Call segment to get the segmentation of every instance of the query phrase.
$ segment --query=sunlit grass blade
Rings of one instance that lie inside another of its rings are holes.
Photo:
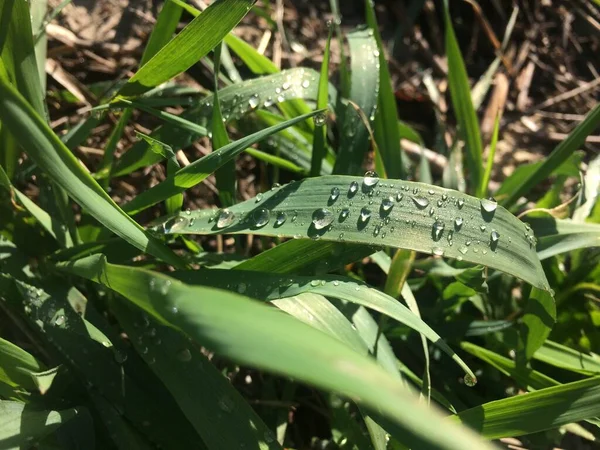
[[[491,447],[464,429],[457,428],[441,418],[435,410],[422,405],[394,378],[369,358],[359,354],[337,340],[277,310],[250,300],[237,294],[205,287],[188,286],[170,277],[143,269],[107,264],[102,257],[95,256],[62,266],[64,270],[109,286],[154,317],[179,329],[201,344],[221,355],[237,362],[266,370],[357,399],[362,406],[378,411],[381,416],[387,418],[385,428],[408,445],[418,448],[461,449],[466,447],[486,449]]]
[[[374,134],[378,144],[377,148],[381,155],[385,166],[387,177],[401,179],[405,177],[398,125],[398,115],[395,97],[393,92],[390,73],[385,56],[383,44],[376,19],[373,2],[365,0],[366,22],[373,32],[377,45],[376,54],[379,60],[379,87],[378,104],[374,122]]]
[[[482,163],[483,148],[477,116],[471,98],[471,91],[465,66],[453,28],[448,8],[448,1],[445,0],[444,7],[446,52],[448,60],[448,82],[454,110],[458,122],[459,132],[465,141],[467,166],[469,171],[469,185],[476,196],[481,197],[485,194],[482,189],[483,168]]]
[[[213,210],[196,211],[168,219],[162,226],[167,233],[216,234],[246,233],[380,245],[410,249],[485,265],[516,276],[542,289],[550,290],[533,245],[533,236],[524,224],[503,208],[488,200],[480,200],[458,192],[420,183],[392,180],[379,180],[369,177],[325,176],[302,180],[270,191],[230,208],[230,220],[219,219],[219,213]]]
[[[506,207],[512,206],[523,195],[529,193],[530,190],[544,180],[556,169],[560,166],[584,143],[586,139],[600,124],[600,105],[597,105],[593,110],[589,112],[584,120],[570,133],[568,137],[564,140],[546,157],[541,165],[533,172],[526,177],[522,178],[518,186],[510,191],[507,196],[502,202]]]
[[[119,91],[119,95],[126,97],[139,95],[185,71],[217,45],[237,24],[246,14],[254,2],[253,0],[218,0],[191,22],[174,38],[157,52]]]
[[[550,429],[600,415],[600,377],[595,377],[586,380],[569,383],[529,393],[487,403],[464,411],[452,418],[468,426],[488,439],[519,436],[525,434],[529,434]]]
[[[116,205],[108,195],[85,170],[70,151],[18,92],[5,80],[0,79],[0,119],[11,128],[11,132],[19,139],[29,155],[36,163],[41,168],[78,203],[110,230],[138,248],[176,266],[182,266],[180,259],[169,249],[156,239],[146,234],[142,228]]]
[[[322,164],[326,154],[327,126],[327,115],[316,118],[320,122],[313,135],[313,141],[311,167],[310,172],[311,176],[320,176]],[[328,103],[329,71],[330,46],[331,38],[331,30],[325,46],[319,80],[317,100],[317,109],[327,109]]]
[[[600,247],[600,225],[591,223],[578,223],[567,219],[561,220],[549,216],[541,218],[526,218],[538,237],[537,249],[539,258],[542,260],[563,253],[582,248]]]
[[[480,192],[482,196],[485,196],[488,190],[488,187],[494,163],[494,159],[497,145],[498,141],[499,133],[500,121],[501,117],[498,113],[495,120],[490,144],[489,149],[485,171],[482,179],[480,188],[479,192]]]
[[[596,355],[593,357],[587,354],[575,350],[555,342],[548,340],[532,355],[535,359],[554,366],[579,373],[589,375],[596,375],[600,374],[600,360]]]
[[[532,358],[534,354],[546,340],[550,333],[556,321],[556,308],[555,301],[551,293],[533,287],[526,303],[524,313],[520,323],[519,362],[524,364]]]
[[[178,193],[199,183],[224,164],[255,143],[260,141],[279,131],[309,118],[323,111],[315,111],[305,115],[294,118],[272,127],[267,128],[233,142],[179,170],[175,175],[167,177],[165,181],[140,194],[130,202],[124,205],[123,209],[132,215],[137,213]]]
[[[365,155],[369,148],[369,133],[366,122],[371,128],[375,115],[379,90],[379,80],[377,51],[377,43],[369,30],[358,30],[347,35],[351,58],[351,84],[349,102],[344,106],[343,121],[339,126],[341,130],[340,142],[334,172],[339,173],[356,175],[362,172],[362,165]]]
[[[45,366],[29,353],[12,343],[4,339],[0,338],[0,366],[2,370],[0,374],[0,383],[2,383],[26,390],[33,391],[37,390],[37,386],[35,382],[35,373],[46,370]]]

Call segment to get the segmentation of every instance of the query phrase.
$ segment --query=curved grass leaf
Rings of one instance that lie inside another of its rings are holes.
[[[269,107],[276,104],[299,98],[316,101],[318,73],[311,69],[297,68],[279,73],[250,80],[223,88],[219,92],[219,100],[223,118],[227,121],[238,119],[247,113],[256,109]],[[168,143],[175,151],[188,146],[197,138],[208,134],[209,121],[212,116],[214,96],[210,95],[180,115],[180,119],[196,124],[197,130],[183,131],[180,124],[170,123],[165,124],[155,130],[151,135],[155,139]],[[148,147],[143,143],[138,143],[125,153],[115,164],[113,171],[113,176],[121,176],[129,173],[141,167],[160,161],[160,157],[148,151]],[[150,101],[140,97],[135,103],[140,108]],[[111,106],[118,107],[119,101]]]
[[[172,273],[173,277],[191,285],[206,286],[238,292],[250,297],[266,301],[296,296],[306,293],[319,294],[323,296],[336,298],[358,304],[382,313],[411,328],[437,345],[445,352],[470,376],[474,378],[474,374],[462,360],[452,350],[420,317],[416,312],[410,310],[390,296],[376,290],[361,282],[334,276],[323,276],[319,279],[288,274],[284,276],[255,271],[247,272],[236,270],[235,275],[236,284],[232,284],[232,271],[212,269],[204,271],[181,271]]]
[[[94,256],[61,266],[65,270],[106,285],[124,296],[161,322],[170,324],[214,351],[239,363],[246,364],[286,376],[348,396],[387,419],[385,428],[408,444],[417,448],[462,449],[466,447],[486,449],[491,447],[465,430],[451,426],[449,422],[443,420],[435,410],[422,405],[394,378],[370,359],[356,352],[337,340],[277,310],[232,293],[215,289],[186,285],[170,277],[142,269],[108,264],[102,257]]]
[[[586,380],[565,384],[505,399],[489,402],[462,412],[452,418],[468,426],[488,439],[493,439],[518,436],[550,429],[589,418],[594,418],[600,414],[600,377],[594,377]]]
[[[448,8],[448,0],[444,1],[444,7],[446,52],[448,60],[448,82],[453,106],[459,127],[459,131],[465,141],[467,166],[469,170],[469,177],[470,185],[477,196],[484,196],[481,181],[483,177],[482,155],[483,148],[477,116],[472,102],[469,82],[465,66],[453,28]]]
[[[529,361],[535,353],[545,341],[550,333],[556,321],[556,307],[554,298],[549,292],[543,291],[533,287],[526,303],[524,314],[522,318],[519,330],[520,334],[520,349],[524,358],[524,362]]]
[[[392,180],[382,180],[374,186],[375,180],[369,177],[326,176],[299,181],[270,191],[230,208],[228,214],[220,217],[212,210],[195,211],[168,219],[163,225],[164,232],[187,234],[223,234],[246,233],[392,246],[445,256],[488,266],[516,276],[541,289],[549,290],[549,286],[533,246],[533,237],[527,230],[525,225],[504,209],[486,200],[477,199],[458,192],[420,183]]]
[[[100,222],[116,234],[132,245],[165,261],[176,266],[182,266],[181,260],[169,249],[156,239],[146,234],[141,227],[118,207],[110,197],[85,170],[70,151],[17,91],[4,80],[0,78],[0,117],[5,125],[9,126],[13,134],[18,138],[30,157],[61,187],[78,203]]]
[[[379,91],[379,77],[377,53],[377,44],[370,30],[358,30],[347,35],[351,58],[351,85],[349,99],[353,104],[348,103],[344,107],[343,122],[340,126],[341,134],[338,154],[334,168],[334,173],[355,174],[360,173],[364,158],[369,146],[369,133],[366,126],[365,121],[371,126],[375,116]]]
[[[74,418],[79,414],[78,410],[74,408],[58,411],[50,411],[40,410],[23,403],[10,401],[0,401],[0,448],[9,449],[31,448],[31,446],[40,440],[54,432],[65,423]]]
[[[111,306],[111,311],[115,314],[137,351],[166,386],[187,418],[209,448],[244,448],[260,441],[259,449],[276,449],[281,448],[272,438],[267,443],[264,437],[269,437],[271,433],[249,405],[217,368],[202,354],[199,348],[190,344],[188,339],[176,330],[157,323],[129,305],[116,300]],[[146,327],[139,326],[147,323]]]
[[[600,225],[591,223],[581,222],[575,222],[567,219],[562,220],[551,217],[544,217],[542,218],[527,218],[532,228],[538,237],[537,249],[538,255],[541,260],[563,253],[582,248],[600,247]]]
[[[547,341],[532,355],[535,359],[554,366],[579,373],[589,375],[595,375],[600,374],[600,359],[575,350],[552,341]]]
[[[559,144],[543,162],[530,175],[519,180],[520,182],[518,186],[507,193],[508,197],[501,202],[507,207],[510,207],[522,196],[530,191],[535,186],[545,179],[556,169],[560,166],[585,142],[586,138],[600,126],[600,105],[597,105],[586,117],[569,135],[566,139]]]
[[[24,389],[31,390],[37,390],[37,386],[34,381],[34,375],[38,372],[45,370],[45,367],[30,354],[16,345],[6,340],[0,338],[0,381],[14,386],[18,386]]]
[[[185,71],[198,61],[217,45],[237,24],[246,14],[253,4],[255,0],[218,0],[212,4],[200,15],[191,22],[174,38],[157,52],[119,91],[119,95],[126,97],[139,95]]]
[[[277,132],[322,112],[323,111],[315,111],[306,115],[297,117],[242,138],[219,149],[179,170],[173,176],[168,176],[166,180],[137,196],[130,202],[124,205],[123,209],[132,215],[181,192],[199,183],[224,164],[255,143],[260,141]]]

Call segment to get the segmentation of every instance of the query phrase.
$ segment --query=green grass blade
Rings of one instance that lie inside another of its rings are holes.
[[[502,203],[507,207],[511,206],[522,196],[545,179],[556,169],[560,166],[584,143],[586,139],[600,124],[600,105],[597,105],[575,129],[570,133],[568,137],[559,144],[535,171],[522,179],[517,187],[509,192],[507,198]]]
[[[464,411],[453,417],[456,421],[468,426],[488,439],[496,439],[504,437],[513,437],[551,429],[574,422],[594,417],[600,414],[600,376],[581,381],[570,383],[504,399],[490,402]]]
[[[117,301],[110,306],[138,352],[168,389],[187,418],[209,448],[242,448],[265,440],[271,433],[249,405],[217,368],[201,352],[199,348],[191,345],[186,337],[172,328],[162,325],[151,319],[147,319],[130,305]],[[275,440],[259,444],[260,449],[281,449]],[[139,327],[145,320],[149,322],[148,327]]]
[[[500,121],[501,117],[499,113],[495,120],[489,150],[487,162],[484,174],[482,179],[480,189],[479,191],[483,197],[488,191],[488,187],[491,176],[492,169],[493,169],[495,153],[497,145],[499,134]]]
[[[232,360],[276,373],[357,399],[361,405],[376,410],[388,419],[387,430],[395,434],[408,444],[417,448],[462,449],[466,447],[486,449],[491,447],[465,430],[452,426],[434,411],[423,406],[394,378],[370,359],[356,352],[337,340],[285,314],[236,294],[214,289],[187,285],[161,274],[137,268],[107,264],[102,257],[94,256],[62,267],[70,272],[106,285],[124,296],[154,317],[179,329],[203,345]]]
[[[183,10],[181,6],[171,1],[166,1],[163,5],[151,33],[147,43],[140,63],[142,66],[161,50],[170,41],[178,26]]]
[[[83,168],[74,156],[26,101],[10,84],[0,78],[0,119],[10,127],[12,133],[17,136],[31,158],[60,186],[78,203],[110,230],[132,245],[169,263],[178,266],[182,265],[180,259],[169,249],[156,239],[146,234],[140,226],[122,211]]]
[[[254,110],[271,106],[280,102],[296,98],[303,98],[309,100],[316,100],[318,73],[310,69],[298,68],[271,75],[250,80],[223,88],[219,92],[219,98],[222,114],[227,122],[237,119]],[[152,114],[160,114],[164,120],[168,120],[175,123],[168,123],[158,128],[152,133],[152,137],[163,142],[168,142],[175,151],[188,146],[197,138],[208,134],[206,127],[212,115],[214,99],[212,95],[205,98],[178,117],[164,112],[158,112],[144,104],[145,98],[140,98],[134,105]],[[119,176],[127,174],[141,167],[160,161],[158,157],[148,152],[147,146],[143,144],[135,145],[116,163],[112,176]],[[285,98],[280,98],[278,91],[286,93]],[[183,132],[182,127],[186,128],[190,132]]]
[[[54,432],[64,424],[81,413],[74,408],[57,411],[36,410],[21,402],[5,401],[0,401],[0,448],[12,449],[29,448],[40,440]]]
[[[470,86],[465,66],[453,28],[446,0],[444,5],[446,52],[448,60],[448,82],[453,106],[458,123],[460,133],[465,141],[467,166],[469,171],[469,183],[476,196],[481,197],[485,194],[482,190],[483,169],[482,164],[482,157],[483,149],[477,116],[472,103]]]
[[[365,119],[371,126],[375,117],[379,88],[379,80],[377,51],[377,43],[369,30],[359,30],[351,33],[347,36],[351,57],[351,87],[349,99],[359,108],[360,112],[356,110],[354,105],[349,104],[345,105],[343,123],[339,124],[341,128],[340,145],[334,169],[334,173],[352,174],[356,175],[362,172],[362,165],[365,154],[369,147],[369,133],[364,123]]]
[[[0,371],[0,381],[24,389],[32,391],[37,390],[37,386],[34,381],[34,375],[38,372],[45,371],[45,366],[30,354],[16,345],[6,340],[0,338],[0,367],[2,367],[2,371]]]
[[[563,253],[582,248],[600,247],[600,225],[586,222],[582,223],[578,223],[567,219],[562,220],[549,217],[542,218],[528,218],[532,228],[538,237],[538,242],[537,247],[538,255],[541,260]]]
[[[546,340],[550,333],[556,321],[556,306],[553,296],[548,292],[533,287],[526,303],[524,314],[521,320],[520,329],[520,340],[519,349],[523,358],[523,363],[530,360],[534,354]]]
[[[398,126],[398,114],[388,65],[385,56],[384,49],[375,14],[374,5],[371,0],[365,1],[366,21],[369,27],[373,31],[377,46],[377,54],[379,61],[379,89],[378,104],[374,122],[374,132],[380,154],[384,163],[386,173],[389,178],[404,179],[405,173],[402,158],[402,150],[400,146],[400,136]]]
[[[191,22],[174,38],[157,52],[119,91],[119,95],[126,97],[137,96],[185,71],[198,61],[217,45],[237,24],[246,14],[254,2],[253,0],[218,0],[212,4],[200,15]]]
[[[420,183],[384,179],[374,186],[376,180],[367,177],[325,176],[302,180],[265,193],[230,208],[231,221],[216,220],[215,211],[204,210],[168,219],[164,226],[166,232],[195,234],[246,233],[391,246],[444,256],[488,266],[516,276],[541,289],[550,290],[533,245],[532,236],[524,224],[503,208],[485,200],[481,200],[458,192]]]
[[[293,163],[286,159],[258,150],[252,148],[248,148],[244,151],[250,155],[255,158],[266,163],[293,173],[301,175],[308,175],[305,169]]]
[[[600,361],[597,356],[593,357],[552,341],[546,341],[534,354],[535,359],[551,365],[575,372],[590,375],[596,375],[600,374]]]
[[[323,163],[323,159],[326,157],[327,123],[327,115],[323,117],[318,117],[319,125],[315,130],[313,137],[312,157],[311,162],[311,168],[310,172],[311,176],[320,176]],[[331,36],[331,31],[330,31],[324,51],[318,87],[317,104],[317,109],[327,109],[328,103],[329,71],[330,48]]]
[[[226,289],[239,292],[252,298],[259,299],[265,301],[295,296],[305,293],[312,293],[348,301],[375,310],[408,326],[424,336],[437,345],[453,359],[470,376],[474,377],[473,373],[459,357],[445,343],[438,334],[422,321],[417,311],[412,311],[391,297],[360,282],[333,276],[323,276],[320,280],[313,277],[303,277],[287,274],[283,276],[254,271],[250,272],[235,271],[237,285],[231,285],[231,271],[225,270],[212,269],[208,271],[189,271],[173,272],[174,277],[188,284]]]
[[[226,163],[215,173],[216,181],[216,186],[219,192],[219,196],[222,206],[229,206],[235,203],[236,181],[236,174],[235,159],[232,159]],[[212,138],[212,151],[214,152],[230,143],[226,128],[222,116],[218,93],[215,89],[213,112],[211,124]],[[215,50],[214,63],[214,79],[215,87],[218,87],[218,77],[220,70],[221,50],[224,44],[220,43]]]
[[[293,125],[322,112],[317,110],[306,115],[297,117],[286,121],[280,124],[239,139],[204,157],[179,170],[175,175],[167,177],[165,181],[142,193],[130,202],[124,205],[123,209],[132,215],[187,189],[199,183],[224,164],[255,143],[260,141],[281,130]]]

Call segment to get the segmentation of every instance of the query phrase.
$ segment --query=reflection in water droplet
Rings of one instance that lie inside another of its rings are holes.
[[[312,222],[316,230],[320,230],[328,226],[333,222],[334,216],[332,212],[325,208],[321,208],[314,211],[312,217]]]
[[[363,182],[364,186],[368,187],[369,188],[373,187],[379,182],[379,178],[378,174],[374,171],[367,171],[364,175]]]
[[[415,204],[419,209],[423,209],[427,207],[429,204],[429,200],[424,197],[419,196],[415,196],[411,198]]]
[[[253,94],[248,101],[250,109],[256,109],[258,106],[260,102],[260,100],[258,94]]]
[[[436,241],[440,239],[442,234],[445,227],[444,223],[438,220],[436,220],[436,221],[433,225],[433,236]]]
[[[331,190],[330,194],[330,198],[331,202],[335,202],[338,198],[340,194],[340,191],[338,187],[333,187]]]
[[[497,201],[492,197],[488,198],[490,199],[482,199],[480,200],[481,206],[484,211],[488,213],[492,213],[496,210],[497,206]]]
[[[319,113],[315,115],[313,119],[315,126],[320,127],[324,126],[326,123],[327,118],[325,113]]]
[[[358,182],[354,181],[352,181],[349,187],[349,196],[352,196],[356,194],[358,190],[359,187]]]
[[[477,379],[473,376],[469,374],[466,374],[463,379],[466,386],[470,387],[474,387],[476,385],[477,381]]]
[[[350,211],[348,208],[343,208],[340,213],[340,221],[342,221],[346,219],[349,215]]]
[[[394,201],[392,196],[385,198],[382,201],[381,208],[382,206],[383,211],[387,212],[388,211],[394,206]]]
[[[220,211],[217,221],[217,227],[219,228],[223,228],[228,226],[232,224],[235,219],[235,214],[228,209],[227,208]]]
[[[254,211],[253,215],[254,223],[256,227],[262,227],[268,223],[270,219],[270,214],[268,210],[264,208],[261,208],[255,211]]]
[[[277,215],[275,223],[275,226],[278,227],[284,224],[287,219],[287,216],[285,212],[282,211],[277,214]]]
[[[360,218],[361,222],[365,222],[370,219],[371,214],[371,212],[368,208],[364,207],[363,207],[360,212]]]

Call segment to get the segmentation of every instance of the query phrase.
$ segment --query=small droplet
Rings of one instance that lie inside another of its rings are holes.
[[[460,209],[464,206],[465,202],[463,199],[459,199],[457,202],[458,208]]]
[[[324,126],[326,124],[327,118],[326,114],[324,113],[319,113],[315,115],[313,119],[315,126],[320,127]]]
[[[350,210],[347,208],[343,208],[340,213],[340,221],[342,221],[346,219],[349,215],[350,214]]]
[[[227,396],[222,396],[219,400],[218,404],[220,409],[224,411],[225,412],[231,412],[234,408],[234,402],[231,398]]]
[[[338,187],[333,187],[331,190],[330,194],[330,198],[331,202],[335,202],[338,198],[340,194],[340,191]]]
[[[371,215],[371,212],[368,208],[364,207],[363,207],[360,212],[360,218],[361,222],[364,222],[368,221]]]
[[[282,88],[284,90],[288,90],[290,87],[291,86],[289,82],[287,82],[287,81],[283,83]]]
[[[496,210],[497,206],[497,201],[492,197],[488,198],[490,199],[482,199],[480,200],[481,206],[484,211],[488,213],[492,213]]]
[[[191,361],[192,357],[191,353],[189,349],[186,348],[181,350],[176,355],[178,360],[183,362],[187,362]]]
[[[443,248],[439,247],[435,247],[432,249],[432,253],[435,255],[439,256],[443,256],[444,252]]]
[[[276,220],[274,224],[277,227],[281,226],[287,220],[287,216],[285,212],[282,211],[277,214]]]
[[[484,225],[480,225],[480,228],[481,232],[485,232],[486,230],[486,226]]]
[[[429,212],[429,216],[433,216],[435,214],[435,210],[432,206],[432,208],[430,208]]]
[[[114,357],[115,361],[119,364],[124,364],[122,363],[126,362],[128,356],[126,352],[121,350],[118,350],[114,352]]]
[[[261,208],[255,211],[254,211],[253,215],[254,223],[256,227],[262,227],[266,225],[269,221],[270,219],[270,214],[268,210],[264,208]]]
[[[456,217],[454,221],[454,222],[456,229],[460,229],[462,226],[463,225],[463,221],[462,217]]]
[[[459,252],[463,254],[463,255],[467,253],[468,251],[468,247],[464,245],[462,245],[462,246],[458,248]]]
[[[444,223],[438,220],[435,221],[433,225],[433,232],[434,240],[439,240],[442,234],[445,227]]]
[[[316,230],[320,230],[328,226],[333,222],[334,216],[332,212],[325,208],[321,208],[314,211],[312,217],[312,222]]]
[[[429,201],[427,198],[419,196],[415,196],[411,198],[415,204],[419,209],[423,209],[427,207],[429,205]]]
[[[165,234],[174,233],[184,228],[188,225],[188,220],[184,217],[180,216],[176,216],[166,221],[163,225],[163,231]]]
[[[497,243],[500,237],[500,235],[496,230],[492,230],[491,235],[491,241],[493,244]]]
[[[261,201],[263,197],[263,194],[262,193],[258,193],[255,198],[255,200],[257,203]]]
[[[338,280],[334,280],[333,283],[334,286],[338,286],[339,285],[339,281]]]
[[[256,109],[258,106],[260,102],[260,100],[258,94],[253,94],[248,101],[250,109]]]
[[[397,193],[396,196],[396,201],[399,202],[403,199],[403,194],[401,193]]]
[[[442,200],[445,201],[447,201],[448,197],[448,196],[447,194],[443,194],[442,196]]]
[[[388,212],[394,205],[394,201],[392,196],[385,198],[382,201],[381,206],[383,210],[383,211]]]
[[[237,288],[237,292],[241,294],[245,292],[247,288],[247,285],[244,283],[242,282],[238,284]]]
[[[378,236],[380,231],[380,227],[379,226],[375,226],[373,233],[373,236],[376,237]]]
[[[431,189],[429,190],[428,191],[429,195],[434,195],[435,191]]]
[[[359,187],[358,182],[354,181],[353,180],[350,184],[349,189],[349,196],[352,196],[356,194],[358,190]]]
[[[375,186],[379,181],[379,177],[377,173],[373,171],[367,171],[364,175],[363,182],[364,186],[368,187],[366,188],[371,188]]]
[[[311,85],[310,84],[309,80],[303,80],[301,84],[301,85],[303,88],[307,88]]]
[[[228,226],[232,224],[235,219],[235,214],[228,209],[226,208],[220,211],[217,221],[217,227],[219,228],[223,228]]]
[[[477,379],[473,376],[469,374],[466,374],[463,379],[464,380],[464,384],[469,387],[473,387],[476,385],[477,381]]]

